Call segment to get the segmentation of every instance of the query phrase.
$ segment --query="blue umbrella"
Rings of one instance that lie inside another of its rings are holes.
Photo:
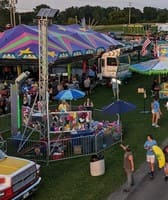
[[[81,98],[85,96],[85,93],[83,91],[75,89],[66,89],[68,90],[63,90],[58,93],[54,98],[54,99],[59,100],[70,100],[77,99]]]
[[[102,108],[102,112],[110,114],[117,114],[118,116],[118,122],[120,122],[120,116],[119,114],[128,112],[132,111],[137,107],[133,104],[122,100],[118,100],[116,101],[115,101],[112,103]]]
[[[104,107],[103,106],[102,112],[112,114],[119,114],[128,112],[132,111],[137,107],[133,104],[122,100],[118,100],[116,101],[115,101],[112,103]]]

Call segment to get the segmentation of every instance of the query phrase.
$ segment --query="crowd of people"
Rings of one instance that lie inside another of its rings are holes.
[[[148,134],[146,140],[144,144],[144,150],[146,150],[146,163],[147,161],[149,171],[147,173],[150,178],[150,179],[154,179],[155,175],[156,167],[163,168],[164,178],[165,181],[168,181],[168,145],[163,146],[162,148],[158,146],[158,144],[156,140],[154,138],[152,134]],[[123,166],[127,179],[126,186],[123,191],[126,192],[130,192],[132,187],[135,183],[136,181],[134,177],[135,166],[134,163],[134,154],[131,149],[130,145],[125,145],[121,143],[120,146],[124,151],[123,162]],[[158,151],[157,151],[153,148],[156,147],[160,150]],[[162,166],[159,166],[159,162],[162,162]]]
[[[1,81],[0,84],[0,114],[6,114],[10,112],[10,93],[9,84],[5,81]]]

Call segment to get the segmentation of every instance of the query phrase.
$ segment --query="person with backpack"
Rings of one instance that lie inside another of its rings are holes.
[[[165,181],[168,181],[168,145],[166,145],[163,149],[163,150],[165,157],[165,161],[164,172],[165,178],[164,176]]]

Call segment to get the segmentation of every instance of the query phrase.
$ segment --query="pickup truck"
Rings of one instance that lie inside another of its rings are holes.
[[[41,181],[41,177],[39,175],[40,167],[41,166],[32,161],[16,157],[8,156],[1,150],[0,151],[0,200],[19,200],[28,198],[37,188],[37,187]]]

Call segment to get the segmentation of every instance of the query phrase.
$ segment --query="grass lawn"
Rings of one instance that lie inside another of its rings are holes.
[[[123,152],[117,143],[112,147],[104,152],[106,170],[104,176],[92,177],[90,174],[90,156],[52,163],[48,166],[41,164],[41,170],[42,182],[40,188],[31,199],[38,200],[103,200],[107,198],[109,194],[117,189],[126,179],[123,169]],[[128,85],[120,85],[120,99],[131,102],[137,106],[136,110],[129,113],[121,114],[121,118],[124,132],[123,143],[131,145],[135,159],[135,168],[137,169],[141,163],[145,161],[145,152],[143,148],[143,145],[146,139],[146,134],[153,134],[155,139],[156,139],[160,145],[167,136],[167,114],[164,106],[165,100],[160,101],[162,108],[163,115],[160,121],[161,127],[157,129],[151,126],[151,113],[145,114],[140,113],[143,109],[143,94],[137,94],[137,88],[142,87],[147,89],[146,109],[150,111],[150,103],[152,99],[151,97],[150,88],[153,78],[152,76],[146,76],[134,74]],[[99,109],[103,107],[103,106],[112,102],[112,90],[106,86],[98,86],[95,90],[91,97],[94,103],[94,107]],[[106,119],[115,118],[112,116],[99,114],[99,119]],[[84,99],[73,103],[83,103]]]
[[[42,184],[33,199],[46,200],[72,200],[76,199],[85,200],[101,200],[106,199],[109,194],[114,191],[126,180],[122,165],[123,153],[118,144],[104,152],[106,170],[105,175],[97,177],[90,176],[89,161],[91,157],[86,157],[53,163],[48,166],[41,166]],[[135,158],[135,167],[138,168],[141,163],[145,161],[145,152],[143,148],[143,145],[146,139],[146,134],[153,134],[159,145],[166,137],[167,132],[166,129],[166,109],[163,107],[166,101],[162,100],[161,101],[163,116],[160,121],[161,127],[157,129],[151,126],[151,113],[145,114],[140,113],[143,109],[143,94],[137,94],[137,87],[143,87],[147,89],[146,109],[150,110],[151,95],[150,88],[153,78],[154,77],[135,74],[127,85],[121,85],[120,90],[120,99],[132,102],[137,105],[137,109],[133,112],[127,113],[121,115],[124,131],[123,141],[125,144],[129,143],[132,147]],[[100,108],[112,101],[112,93],[111,89],[104,86],[99,86],[91,96],[94,103],[95,108]],[[102,116],[101,114],[100,118],[105,119],[109,119],[114,116]]]
[[[123,25],[98,25],[100,26],[96,26],[95,29],[96,31],[100,31],[105,32],[106,31],[107,32],[111,31],[118,32],[123,32],[124,28],[123,30]]]

